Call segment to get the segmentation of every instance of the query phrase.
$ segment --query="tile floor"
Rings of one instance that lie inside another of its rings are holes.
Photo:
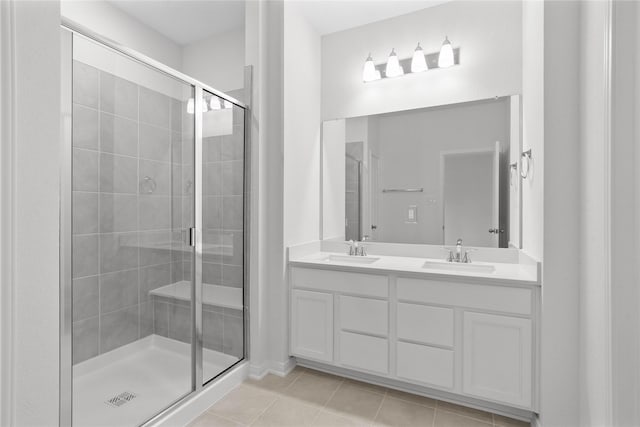
[[[285,377],[268,375],[260,381],[248,380],[210,408],[189,426],[194,427],[261,426],[319,426],[328,427],[351,426],[389,426],[468,427],[527,427],[528,423],[485,412],[377,386],[298,367]]]

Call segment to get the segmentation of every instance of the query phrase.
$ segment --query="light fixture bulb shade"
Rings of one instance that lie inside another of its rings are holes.
[[[372,58],[370,54],[369,55],[366,60],[363,69],[363,75],[362,77],[364,82],[369,82],[375,80],[376,80],[376,70],[375,65]]]
[[[454,65],[454,53],[453,48],[450,42],[446,36],[444,41],[439,54],[438,61],[438,68],[446,68],[450,67]]]
[[[414,51],[411,63],[411,72],[414,73],[425,71],[428,69],[424,52],[419,43]]]
[[[210,99],[209,104],[210,109],[213,110],[219,110],[221,109],[220,100],[216,96],[212,96]]]
[[[398,57],[393,48],[388,58],[386,66],[385,73],[387,77],[394,77],[403,75],[404,71],[399,62]]]
[[[194,114],[195,110],[195,106],[194,100],[193,98],[189,98],[187,102],[187,113],[190,114]]]
[[[224,100],[223,107],[223,108],[228,109],[232,108],[233,106],[233,105],[230,101],[226,100]]]

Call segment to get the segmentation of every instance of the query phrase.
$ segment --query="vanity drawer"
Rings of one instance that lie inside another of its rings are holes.
[[[454,357],[453,351],[438,348],[403,342],[397,342],[397,377],[411,381],[423,383],[445,388],[453,388],[453,379]]]
[[[397,297],[399,301],[412,302],[418,302],[495,311],[525,315],[531,315],[532,309],[532,293],[530,289],[501,286],[482,285],[406,278],[399,278],[397,284]]]
[[[397,308],[397,331],[398,339],[415,341],[426,344],[430,344],[453,347],[454,331],[454,311],[450,308],[446,308],[404,303],[398,303]]]
[[[388,303],[387,301],[347,296],[341,295],[339,299],[340,327],[342,330],[346,330],[377,335],[387,336],[388,332]]]
[[[292,267],[290,273],[292,286],[297,288],[314,289],[318,290],[384,298],[388,297],[388,276],[355,273],[315,269]]]
[[[389,370],[388,363],[388,340],[386,339],[342,331],[341,330],[339,340],[340,338],[339,362],[346,367],[350,367],[383,374],[388,374]]]

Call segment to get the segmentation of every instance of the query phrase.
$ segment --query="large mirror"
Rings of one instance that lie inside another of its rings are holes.
[[[521,217],[520,177],[516,165],[521,153],[521,96],[515,95],[433,107],[328,121],[323,124],[323,175],[325,224],[332,221],[338,225],[333,230],[342,230],[340,221],[344,221],[344,235],[324,235],[323,237],[358,241],[365,240],[397,243],[455,245],[459,237],[468,246],[501,248],[520,247]]]

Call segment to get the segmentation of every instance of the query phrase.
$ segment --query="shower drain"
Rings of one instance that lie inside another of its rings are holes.
[[[107,404],[114,407],[119,407],[129,402],[135,398],[137,397],[137,395],[133,393],[125,391],[111,398],[104,402]]]

